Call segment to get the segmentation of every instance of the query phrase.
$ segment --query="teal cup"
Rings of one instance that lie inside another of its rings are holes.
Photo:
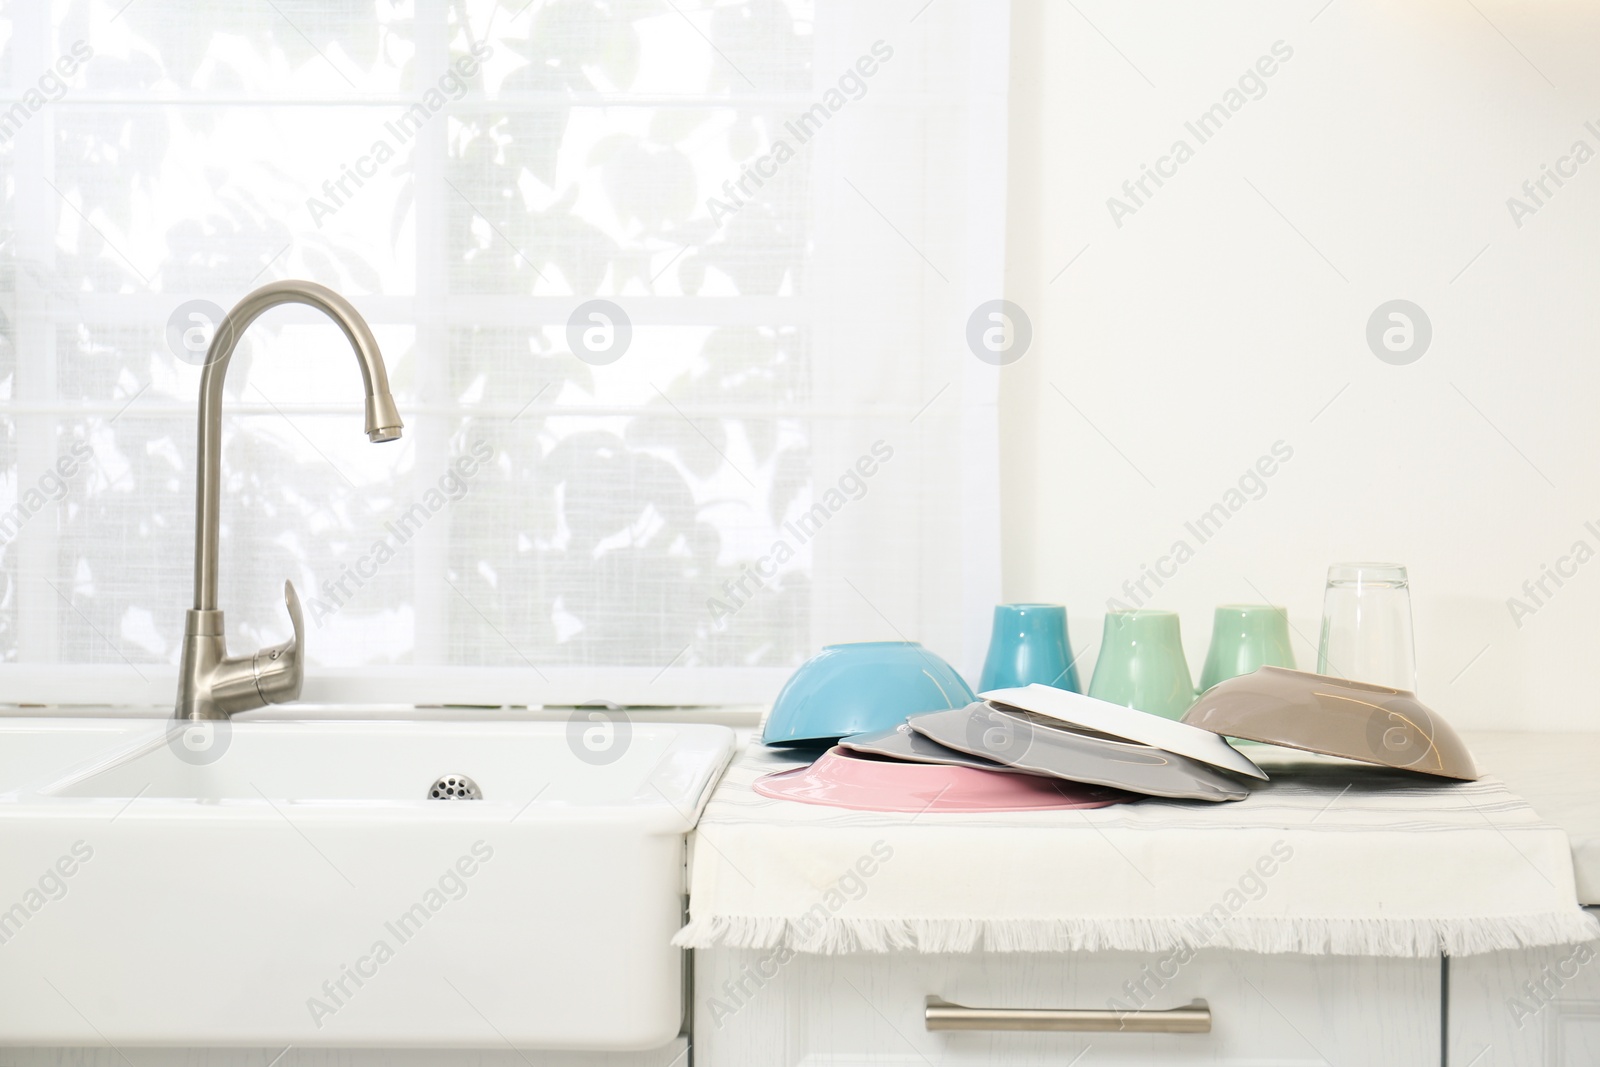
[[[1108,613],[1105,617],[1103,639],[1087,695],[1171,719],[1180,719],[1197,696],[1181,642],[1179,618],[1174,612],[1141,609]]]
[[[1215,609],[1212,639],[1201,677],[1200,688],[1202,692],[1227,679],[1251,673],[1264,665],[1296,669],[1296,664],[1291,644],[1286,608],[1268,605],[1223,605]]]
[[[995,606],[991,639],[980,679],[979,692],[1038,683],[1078,693],[1082,691],[1068,639],[1065,607],[1053,604],[1020,603]]]

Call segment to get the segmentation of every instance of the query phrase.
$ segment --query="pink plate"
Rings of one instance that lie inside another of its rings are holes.
[[[907,762],[857,753],[835,746],[810,765],[763,776],[754,782],[754,790],[762,796],[863,811],[902,812],[981,812],[1100,808],[1137,798],[1133,794],[1109,788],[1086,785],[1051,777],[990,771],[974,768]]]

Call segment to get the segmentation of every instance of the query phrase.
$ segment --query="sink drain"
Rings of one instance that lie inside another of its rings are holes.
[[[482,800],[482,790],[469,776],[456,774],[442,776],[433,783],[428,792],[428,799],[448,801]]]

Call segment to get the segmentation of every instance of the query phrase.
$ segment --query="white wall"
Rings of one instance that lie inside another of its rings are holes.
[[[1596,346],[1600,276],[1600,157],[1590,161],[1518,228],[1506,200],[1581,139],[1600,154],[1600,4],[1448,0],[1216,3],[1020,0],[1015,14],[1008,293],[1033,319],[1033,348],[1003,373],[1005,596],[1066,602],[1077,647],[1096,645],[1106,601],[1184,536],[1197,551],[1150,603],[1180,611],[1191,667],[1198,677],[1216,603],[1272,601],[1289,606],[1302,667],[1313,668],[1324,571],[1330,561],[1390,558],[1410,565],[1413,580],[1421,696],[1461,727],[1599,729],[1600,557],[1588,562],[1518,628],[1506,602],[1581,539],[1600,552],[1600,441],[1594,417],[1600,386]],[[1432,346],[1410,366],[1381,363],[1364,340],[1368,315],[1392,298],[1415,300],[1432,319]],[[1280,439],[1294,456],[1203,546],[1184,529]],[[1279,40],[1294,52],[1212,140],[1200,145],[1186,127]],[[1105,202],[1183,137],[1195,155],[1118,228]]]

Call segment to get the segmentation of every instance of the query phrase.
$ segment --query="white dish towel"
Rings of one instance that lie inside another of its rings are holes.
[[[1168,950],[1213,947],[1257,952],[1422,957],[1583,942],[1600,937],[1600,926],[1577,904],[1568,839],[1494,778],[1458,783],[1262,747],[1249,751],[1273,777],[1244,801],[1222,804],[1149,799],[1097,810],[971,814],[894,814],[857,812],[760,797],[750,786],[759,775],[800,765],[795,756],[755,745],[733,762],[692,836],[690,921],[674,940],[682,947],[787,948],[810,953],[882,952]]]

